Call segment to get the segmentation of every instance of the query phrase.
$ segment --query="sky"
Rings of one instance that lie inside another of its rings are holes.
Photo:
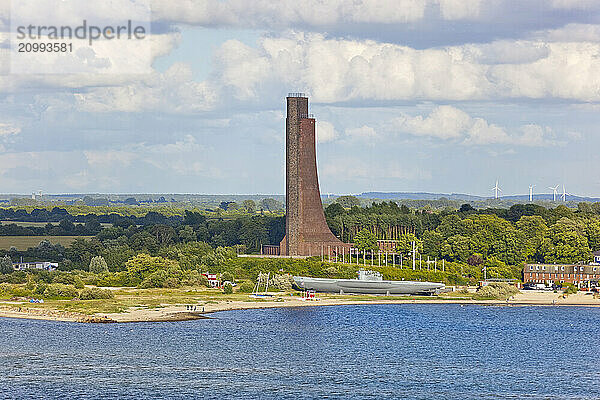
[[[331,0],[327,1],[209,0],[153,1],[149,42],[153,48],[144,73],[35,74],[7,67],[12,50],[6,34],[11,16],[6,0],[0,1],[0,193],[137,193],[284,194],[285,98],[288,92],[306,92],[317,121],[317,154],[321,193],[354,194],[369,191],[420,191],[491,196],[497,179],[503,195],[526,194],[533,184],[535,192],[550,193],[549,186],[564,184],[568,193],[600,197],[600,0]],[[95,12],[108,18],[120,11],[107,0]],[[30,8],[32,15],[42,15],[51,2],[39,0],[39,6]],[[142,49],[130,47],[126,54],[144,61]],[[118,65],[123,54],[107,54],[108,65]]]

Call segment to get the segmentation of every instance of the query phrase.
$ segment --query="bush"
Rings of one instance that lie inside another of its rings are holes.
[[[11,285],[8,283],[0,283],[0,298],[8,298],[12,297],[12,285]]]
[[[221,274],[221,281],[227,281],[234,282],[234,276],[231,272],[227,271],[226,271]]]
[[[89,267],[89,272],[91,273],[98,274],[105,273],[109,272],[107,264],[105,260],[102,256],[96,256],[91,259]]]
[[[0,275],[0,282],[5,282],[15,284],[22,284],[27,282],[27,273],[23,271],[16,271],[10,274]]]
[[[77,290],[73,285],[55,284],[48,284],[43,293],[43,297],[51,299],[71,299],[77,297],[79,294]]]
[[[570,283],[566,282],[562,284],[563,286],[563,294],[567,295],[572,294],[574,294],[578,292],[578,288],[574,285]]]
[[[126,271],[122,271],[115,273],[110,273],[101,278],[97,280],[97,286],[116,287],[136,286],[131,284],[130,279]]]
[[[84,289],[84,283],[81,277],[70,273],[58,272],[53,277],[52,283],[60,283],[74,286],[78,289]]]
[[[477,290],[477,297],[487,299],[500,299],[504,300],[515,294],[520,291],[514,286],[507,283],[501,282],[492,282],[485,286],[481,287]]]
[[[183,271],[183,275],[181,281],[181,285],[186,286],[200,286],[204,285],[204,281],[205,279],[207,284],[207,280],[206,277],[202,276],[199,271],[193,270],[191,271]]]
[[[173,288],[181,286],[180,281],[176,276],[174,276],[173,272],[181,272],[179,271],[175,271],[159,270],[149,275],[142,281],[138,287],[143,288]]]
[[[0,274],[10,274],[14,272],[14,270],[11,259],[8,255],[5,255],[4,257],[0,259]]]
[[[231,283],[226,283],[223,288],[223,293],[226,294],[232,294],[233,292],[233,287]]]
[[[274,288],[281,290],[288,291],[292,289],[292,285],[294,282],[293,277],[289,274],[282,274],[280,275],[278,274],[273,277],[272,284]]]
[[[79,294],[79,298],[82,300],[105,299],[109,299],[114,298],[114,294],[111,290],[107,289],[95,288],[84,288]]]
[[[243,281],[238,287],[238,291],[244,293],[251,293],[254,289],[254,285],[252,282],[248,281]]]

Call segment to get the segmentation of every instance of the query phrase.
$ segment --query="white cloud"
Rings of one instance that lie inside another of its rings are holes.
[[[148,35],[144,40],[148,42],[151,49],[150,58],[142,54],[147,51],[131,41],[123,41],[119,43],[118,51],[101,42],[94,44],[94,55],[88,51],[71,55],[69,59],[47,59],[47,63],[56,62],[77,70],[84,66],[86,73],[68,74],[56,74],[10,73],[10,65],[6,62],[11,58],[5,49],[0,49],[0,73],[5,71],[6,75],[0,75],[0,93],[21,93],[32,88],[40,88],[58,90],[70,89],[105,88],[123,87],[129,84],[143,84],[151,75],[158,75],[152,68],[151,64],[158,58],[172,52],[180,43],[181,37],[178,32],[170,32],[166,34]],[[40,66],[30,66],[29,69],[35,71]],[[96,67],[90,67],[87,63],[92,63]],[[20,72],[28,72],[26,67]]]
[[[393,119],[390,123],[396,130],[413,135],[433,137],[445,140],[455,140],[466,145],[478,145],[501,144],[528,146],[544,146],[562,144],[552,138],[552,131],[548,128],[533,124],[524,125],[519,128],[519,134],[508,134],[506,129],[497,125],[488,123],[485,119],[471,116],[465,112],[452,106],[445,105],[436,107],[428,116],[410,116],[406,115]]]
[[[366,125],[361,126],[363,127],[352,128],[346,129],[345,132],[346,135],[351,138],[355,138],[372,139],[377,137],[377,133],[374,128]]]
[[[317,120],[316,132],[317,142],[320,143],[324,143],[332,141],[336,139],[339,135],[335,128],[333,124],[329,122]]]
[[[468,114],[458,109],[451,106],[439,106],[432,111],[429,116],[424,117],[419,115],[414,117],[406,116],[400,117],[394,121],[394,125],[399,129],[419,136],[430,136],[445,139],[461,137],[466,130],[472,125],[472,119]]]
[[[0,136],[8,136],[17,134],[21,132],[21,128],[11,123],[0,123]]]
[[[440,9],[442,18],[448,20],[475,19],[480,15],[481,4],[481,0],[439,0]]]
[[[309,0],[302,2],[291,0],[280,0],[276,2],[265,0],[257,0],[250,2],[242,0],[219,1],[215,0],[183,0],[171,3],[157,0],[153,4],[153,11],[155,19],[209,26],[225,26],[264,27],[279,28],[294,25],[325,26],[343,23],[404,23],[421,20],[428,5],[436,3],[436,0],[397,0],[393,2],[385,0],[368,0],[364,1],[344,0],[330,0],[326,2],[315,0]]]
[[[89,165],[99,167],[107,167],[116,165],[123,166],[128,166],[139,157],[133,152],[118,150],[112,150],[108,151],[102,150],[85,150],[84,153]]]
[[[217,99],[217,94],[207,82],[197,82],[193,80],[190,65],[177,63],[173,65],[164,73],[156,72],[134,81],[120,86],[95,88],[77,93],[76,97],[78,106],[82,111],[97,112],[107,112],[111,111],[132,112],[157,111],[169,113],[191,113],[210,110],[214,107]]]
[[[309,93],[314,101],[325,103],[351,101],[384,100],[470,100],[509,98],[556,98],[587,101],[600,101],[600,43],[556,43],[524,42],[458,46],[420,50],[394,44],[352,40],[328,39],[318,34],[293,33],[282,37],[264,37],[257,48],[252,48],[233,40],[220,49],[216,70],[218,85],[230,90],[237,99],[256,99],[278,95],[276,88],[293,87]]]
[[[135,163],[148,164],[160,170],[171,171],[176,174],[183,175],[209,176],[216,177],[223,175],[219,169],[204,162],[206,147],[197,142],[193,136],[187,134],[185,137],[172,143],[147,145],[143,144],[130,145],[121,150],[86,150],[84,154],[90,167],[101,168],[114,167],[112,168],[128,167]]]
[[[465,45],[464,47],[467,53],[472,51],[473,61],[482,64],[529,64],[549,56],[549,48],[543,41],[503,40],[488,43],[473,45]]]
[[[511,137],[506,133],[504,129],[494,124],[490,124],[482,118],[472,118],[470,124],[470,126],[466,132],[467,137],[464,141],[465,144],[483,145],[492,144],[512,144],[520,140]]]
[[[531,35],[533,40],[557,42],[600,42],[600,25],[572,23],[555,29],[536,31]]]
[[[566,9],[600,9],[600,5],[597,0],[552,0],[551,6],[555,8]]]

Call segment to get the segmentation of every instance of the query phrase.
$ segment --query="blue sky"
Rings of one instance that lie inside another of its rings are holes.
[[[185,0],[153,3],[153,55],[150,74],[49,75],[17,74],[6,71],[0,75],[0,192],[25,193],[40,189],[48,193],[140,192],[213,193],[284,193],[284,99],[287,92],[306,91],[318,123],[318,164],[322,193],[352,194],[367,191],[408,191],[457,192],[492,196],[491,188],[498,178],[504,194],[524,194],[533,183],[537,192],[549,192],[548,187],[563,183],[572,194],[600,196],[600,153],[600,2],[589,0],[434,0],[293,2],[224,0],[216,1]],[[1,12],[0,19],[7,25],[7,12]],[[10,53],[3,41],[1,56]]]

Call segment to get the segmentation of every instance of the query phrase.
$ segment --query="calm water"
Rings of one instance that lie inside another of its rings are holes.
[[[0,398],[225,398],[384,398],[435,399],[600,399],[600,309],[535,307],[518,308],[446,305],[368,305],[236,311],[213,314],[214,319],[185,322],[99,325],[8,319],[0,319]]]

